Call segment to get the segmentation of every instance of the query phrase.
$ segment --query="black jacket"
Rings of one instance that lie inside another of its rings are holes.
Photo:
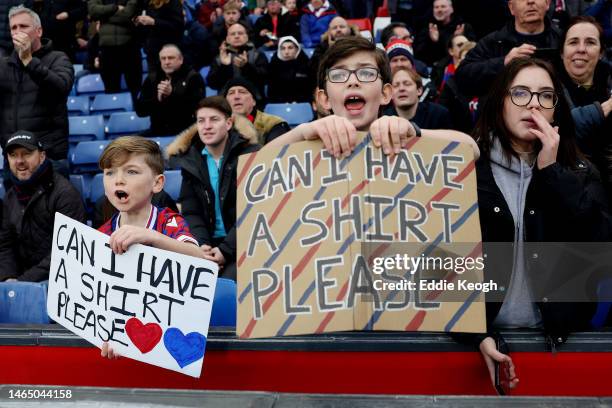
[[[430,66],[435,62],[448,55],[448,42],[453,35],[458,25],[464,24],[464,36],[470,40],[474,40],[475,36],[471,25],[465,23],[461,17],[454,14],[448,24],[444,25],[434,19],[429,22],[437,25],[439,32],[439,38],[437,42],[433,42],[429,35],[429,25],[425,27],[417,34],[414,45],[414,53],[415,57],[423,61]]]
[[[268,103],[309,102],[312,98],[312,90],[308,58],[302,50],[296,59],[289,61],[281,61],[275,52],[273,56],[268,68],[269,73],[268,90]]]
[[[213,233],[215,229],[215,196],[209,180],[208,168],[201,153],[203,146],[196,132],[196,135],[182,134],[177,139],[177,144],[182,145],[178,153],[171,144],[168,149],[171,167],[181,167],[182,179],[180,199],[182,213],[190,227],[191,232],[200,244],[213,245]],[[236,216],[237,169],[238,156],[259,150],[259,146],[251,144],[236,131],[231,129],[224,153],[220,171],[219,188],[221,212],[227,235],[222,243],[217,245],[228,262],[236,260],[236,231],[235,226]],[[184,153],[180,153],[184,148],[188,149]],[[185,142],[190,142],[189,146],[185,146]]]
[[[56,50],[60,50],[73,55],[76,47],[76,24],[87,17],[87,3],[82,0],[48,0],[43,2],[43,7],[40,16],[45,37],[52,40]],[[62,12],[68,12],[68,18],[64,20],[59,20],[55,17]]]
[[[43,143],[49,157],[56,160],[67,158],[68,148],[68,133],[67,98],[74,81],[74,72],[71,62],[63,52],[53,51],[51,41],[43,39],[42,47],[33,54],[32,60],[27,66],[23,65],[15,52],[10,56],[0,59],[0,145],[3,149],[9,136],[18,130],[27,130],[33,132]]]
[[[14,187],[7,191],[3,205],[3,212],[4,216],[0,233],[0,281],[10,278],[16,278],[21,281],[28,281],[37,282],[49,279],[49,273],[55,212],[59,212],[85,224],[86,216],[81,196],[68,180],[53,172],[49,163],[49,171],[41,177],[40,182],[33,195],[25,207],[17,200],[17,194]]]
[[[279,39],[285,36],[293,36],[299,43],[300,39],[300,23],[298,18],[288,13],[278,15],[277,30],[276,37]],[[259,18],[254,25],[253,40],[256,46],[260,47],[269,41],[268,37],[259,35],[263,29],[267,29],[271,34],[273,30],[272,17],[267,13]]]
[[[516,32],[513,19],[501,29],[490,34],[481,39],[474,48],[466,56],[455,73],[456,79],[462,93],[468,96],[480,96],[487,93],[499,73],[503,70],[505,57],[512,48],[528,43],[540,48],[558,48],[562,42],[561,34],[547,22],[545,31],[541,34],[526,36]]]
[[[157,86],[163,80],[167,80],[164,73],[151,72],[146,78],[142,86],[141,93],[135,103],[135,110],[139,116],[151,116],[150,134],[156,136],[175,135],[192,125],[195,121],[194,114],[197,104],[204,96],[204,82],[200,74],[184,64],[171,76],[172,93],[160,102],[157,97]]]
[[[248,52],[247,50],[248,62],[241,68],[236,67],[233,63],[234,54],[232,54],[232,62],[228,65],[223,65],[220,61],[218,54],[214,59],[206,79],[207,84],[210,88],[221,91],[229,80],[236,77],[241,77],[256,85],[261,95],[264,95],[264,87],[268,74],[268,62],[266,56],[262,53],[258,51],[248,42]]]
[[[556,163],[539,170],[535,168],[527,192],[524,213],[524,242],[577,242],[610,241],[610,221],[606,196],[597,172],[589,162],[579,161],[575,169],[567,169]],[[515,226],[512,214],[494,178],[489,160],[483,156],[476,163],[477,184],[479,213],[484,250],[487,251],[487,243],[500,242],[514,243]],[[541,313],[545,332],[555,346],[564,343],[570,331],[586,329],[595,309],[593,303],[563,303],[544,297],[536,301]],[[513,261],[512,245],[500,256],[485,259],[484,281],[493,278],[499,285],[507,288],[512,273]],[[488,335],[492,335],[493,331],[491,326],[501,307],[501,302],[486,302],[486,308]],[[538,273],[551,268],[543,268],[539,262],[537,253],[530,254],[526,249],[525,256],[529,263],[529,269]],[[471,338],[479,343],[485,336],[476,336]]]
[[[571,79],[562,65],[558,69],[564,87],[563,93],[572,111],[572,116],[576,124],[577,141],[581,149],[597,167],[600,172],[605,186],[612,198],[612,142],[610,136],[612,132],[612,115],[605,117],[600,103],[607,101],[612,91],[612,71],[608,63],[600,60],[596,66],[592,86],[588,88],[578,85]]]
[[[143,39],[144,46],[143,47],[148,57],[158,62],[159,60],[158,54],[164,44],[180,44],[183,35],[184,27],[183,9],[180,0],[171,0],[159,8],[155,8],[150,5],[146,8],[146,14],[155,20],[154,26],[139,26],[138,30]]]

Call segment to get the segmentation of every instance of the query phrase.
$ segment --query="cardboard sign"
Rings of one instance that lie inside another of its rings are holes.
[[[392,161],[371,143],[369,136],[361,134],[362,139],[349,158],[337,160],[323,150],[321,141],[297,143],[278,150],[266,149],[240,158],[238,175],[237,231],[238,299],[237,334],[244,338],[317,333],[350,330],[398,330],[484,332],[486,328],[483,291],[477,289],[463,291],[463,296],[441,302],[440,286],[401,291],[372,289],[379,277],[372,271],[373,261],[401,254],[423,258],[439,252],[444,244],[451,245],[447,250],[460,257],[477,257],[481,255],[481,237],[477,203],[475,169],[472,149],[467,145],[424,138],[412,138],[408,147]],[[470,282],[482,283],[482,268],[475,268],[468,273]],[[436,278],[452,284],[461,275],[452,270]],[[414,271],[387,277],[408,282],[415,279]]]
[[[98,347],[106,341],[121,355],[198,378],[201,372],[218,271],[217,263],[142,245],[133,245],[122,255],[114,255],[108,246],[109,236],[56,212],[50,270],[47,308],[50,318]]]

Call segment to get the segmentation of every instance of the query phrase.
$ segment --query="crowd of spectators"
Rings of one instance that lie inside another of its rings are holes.
[[[612,81],[610,57],[612,0],[468,0],[390,0],[384,3],[391,20],[379,31],[364,30],[357,18],[371,19],[382,1],[366,1],[362,8],[347,0],[270,0],[245,3],[238,0],[105,0],[38,2],[0,0],[0,69],[0,145],[4,151],[4,184],[7,189],[0,239],[0,280],[45,281],[54,211],[65,211],[75,219],[86,220],[79,195],[63,177],[69,174],[69,139],[67,99],[76,81],[73,64],[84,63],[86,70],[78,74],[99,73],[108,94],[129,90],[136,114],[152,121],[142,136],[177,136],[166,153],[183,174],[178,204],[206,256],[223,266],[223,276],[235,280],[236,158],[270,143],[290,142],[325,131],[328,124],[366,131],[376,118],[369,118],[366,124],[348,126],[345,118],[373,113],[365,96],[338,103],[329,92],[348,83],[358,87],[384,81],[375,112],[392,118],[381,121],[419,135],[421,130],[449,129],[474,135],[482,154],[478,166],[479,200],[484,238],[520,243],[524,240],[610,240],[608,207],[612,194]],[[547,328],[547,313],[534,306],[515,311],[520,285],[511,288],[517,299],[505,301],[490,326]],[[307,127],[292,128],[283,118],[265,112],[266,103],[312,103],[315,120]],[[555,202],[558,207],[544,211],[536,234],[523,219],[529,206],[541,211],[546,206],[544,190],[551,196],[575,199]],[[329,51],[343,44],[358,44],[330,66]],[[367,66],[355,62],[355,55],[380,56],[385,65]],[[98,226],[114,210],[103,200],[97,203]],[[486,359],[504,359],[492,351],[490,341],[481,339],[480,347]],[[564,214],[572,228],[554,228],[550,216]],[[522,255],[517,255],[508,276],[523,273]],[[490,229],[502,208],[504,231]],[[176,208],[162,191],[151,200]],[[491,18],[476,20],[474,7]],[[362,36],[377,44],[371,51]],[[202,100],[208,91],[220,95]],[[143,78],[143,52],[148,72]],[[598,226],[591,235],[583,227]],[[333,76],[319,67],[334,68]]]

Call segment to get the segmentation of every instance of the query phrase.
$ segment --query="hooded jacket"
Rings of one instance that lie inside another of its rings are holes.
[[[514,48],[526,43],[534,45],[538,48],[558,48],[562,40],[561,35],[550,23],[548,19],[545,20],[546,28],[542,33],[534,35],[523,35],[517,32],[514,25],[514,20],[510,21],[501,29],[491,33],[480,40],[475,47],[466,56],[459,66],[455,74],[457,83],[462,93],[468,97],[485,95],[499,73],[503,70],[505,56]]]
[[[204,147],[198,135],[196,126],[194,125],[177,136],[174,142],[170,144],[166,150],[171,166],[181,168],[182,178],[181,190],[179,200],[182,212],[190,227],[191,232],[200,244],[214,245],[213,236],[215,229],[215,198],[212,186],[210,182],[207,165],[202,156],[201,152]],[[237,172],[238,156],[259,150],[260,145],[252,144],[237,131],[235,126],[229,133],[219,173],[219,198],[224,226],[227,234],[222,243],[217,245],[228,262],[235,261],[236,255],[236,210]],[[243,126],[239,123],[238,128]]]
[[[302,52],[301,47],[297,40],[291,36],[280,38],[277,52],[273,56],[269,65],[268,96],[268,102],[273,103],[308,102],[311,100],[312,94],[311,82],[308,57]],[[281,55],[281,45],[287,41],[291,42],[298,48],[298,53],[295,59],[291,60],[284,60]]]
[[[315,10],[310,3],[302,9],[302,16],[300,20],[301,40],[306,48],[313,48],[321,42],[321,37],[327,30],[332,19],[338,15],[334,7],[326,1],[320,9]]]
[[[524,242],[577,242],[610,241],[610,217],[608,211],[607,198],[597,172],[589,162],[580,159],[572,169],[555,163],[542,169],[534,168],[525,196],[522,217],[522,233]],[[517,230],[512,211],[493,174],[491,159],[483,155],[476,163],[477,187],[480,223],[485,252],[489,243],[515,243]],[[555,302],[554,298],[542,297],[535,300],[549,344],[553,348],[565,342],[570,332],[587,328],[594,311],[594,305],[590,303],[567,303]],[[505,253],[485,261],[484,282],[493,279],[501,287],[508,287],[515,258],[512,245],[508,245]],[[487,301],[486,306],[488,336],[496,336],[492,324],[500,310],[502,303]],[[524,255],[528,269],[535,271],[551,270],[543,265],[537,254],[526,252]],[[465,337],[478,345],[486,335],[469,335]],[[555,282],[553,275],[550,282]]]
[[[63,52],[53,51],[51,41],[46,39],[42,39],[42,46],[38,51],[34,52],[32,60],[27,66],[23,65],[16,52],[9,56],[0,59],[0,145],[3,149],[10,135],[21,129],[25,129],[34,133],[43,144],[49,158],[56,160],[66,159],[68,151],[68,131],[67,98],[74,82],[74,72],[71,62]]]
[[[37,282],[49,279],[49,273],[55,213],[59,212],[80,222],[86,223],[86,216],[81,196],[67,179],[55,173],[52,168],[51,163],[47,161],[38,169],[45,170],[37,181],[30,200],[24,205],[18,199],[15,187],[8,190],[4,199],[2,227],[0,231],[0,281],[10,278],[15,278],[21,281]]]

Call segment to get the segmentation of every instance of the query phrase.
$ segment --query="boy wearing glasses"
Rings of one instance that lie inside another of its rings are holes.
[[[326,109],[332,112],[330,116],[307,123],[302,124],[265,146],[279,146],[299,141],[320,138],[328,151],[338,158],[348,156],[356,144],[357,131],[369,131],[375,146],[381,147],[385,153],[393,156],[405,147],[410,137],[419,136],[431,137],[446,140],[470,143],[477,158],[479,154],[478,147],[471,137],[463,133],[451,130],[438,130],[420,129],[414,123],[396,116],[383,116],[379,118],[382,107],[390,102],[392,93],[390,68],[386,54],[365,38],[359,37],[342,38],[332,45],[321,61],[318,76],[318,84],[317,101]]]

